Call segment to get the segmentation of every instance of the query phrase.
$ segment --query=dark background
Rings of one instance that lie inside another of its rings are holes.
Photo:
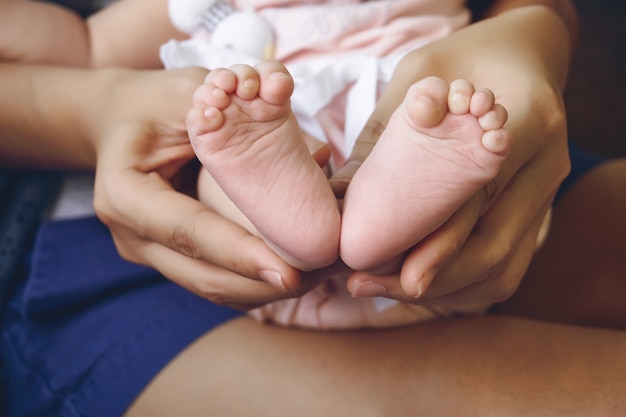
[[[565,95],[570,137],[584,148],[609,157],[626,156],[626,2],[622,0],[573,0],[578,12],[580,24],[580,36],[578,48],[574,57],[569,80]]]

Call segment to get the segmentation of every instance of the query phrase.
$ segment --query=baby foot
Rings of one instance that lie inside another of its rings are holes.
[[[187,118],[187,125],[192,145],[199,160],[221,188],[251,222],[270,246],[288,262],[299,269],[308,270],[323,267],[335,261],[338,255],[340,216],[337,203],[323,171],[313,159],[303,139],[300,128],[290,106],[290,98],[295,84],[284,66],[274,61],[263,61],[254,68],[246,65],[237,65],[227,69],[217,69],[210,72],[205,81],[194,93],[194,106]]]
[[[378,267],[396,258],[436,229],[478,190],[497,175],[511,147],[511,133],[504,127],[507,117],[506,109],[495,102],[494,94],[488,89],[476,89],[469,81],[458,80],[449,84],[438,78],[429,77],[413,85],[408,91],[404,101],[394,113],[374,149],[352,179],[344,198],[340,254],[346,264],[355,270],[366,270]]]

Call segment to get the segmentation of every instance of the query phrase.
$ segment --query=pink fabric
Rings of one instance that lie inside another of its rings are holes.
[[[395,53],[405,52],[446,35],[469,22],[470,15],[463,0],[418,0],[362,1],[351,0],[317,1],[238,0],[233,2],[238,9],[254,8],[273,26],[277,39],[276,58],[288,64],[295,61],[322,56],[343,56],[348,53],[357,52],[380,57]]]

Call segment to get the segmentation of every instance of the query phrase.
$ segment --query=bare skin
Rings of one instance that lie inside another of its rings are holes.
[[[626,160],[622,159],[602,164],[581,178],[557,205],[545,247],[537,253],[521,286],[513,296],[498,308],[500,312],[508,314],[523,314],[528,317],[544,319],[567,323],[626,329],[626,306],[623,301],[626,293],[626,262],[619,262],[624,256],[624,239],[626,228],[623,215],[626,204]],[[579,201],[581,192],[585,194],[587,201]],[[532,310],[528,310],[527,303],[532,298]]]
[[[566,151],[567,136],[562,94],[566,79],[571,42],[577,30],[570,23],[574,15],[570,1],[537,1],[495,0],[492,18],[480,21],[414,51],[399,63],[396,73],[385,90],[352,155],[342,172],[336,173],[331,181],[339,194],[346,188],[350,178],[366,157],[411,84],[426,76],[435,75],[445,80],[468,79],[479,85],[489,85],[510,115],[506,125],[515,138],[511,152],[496,178],[480,190],[438,229],[409,251],[403,262],[401,272],[382,276],[357,272],[348,279],[348,286],[353,294],[365,289],[402,301],[452,306],[472,302],[488,302],[501,301],[511,296],[519,284],[535,251],[538,229],[552,203],[555,190],[570,169]]]
[[[588,246],[584,259],[557,252],[572,236],[555,220],[554,228],[523,282],[518,298],[500,306],[521,317],[495,315],[430,322],[403,328],[358,332],[325,333],[301,331],[257,324],[248,318],[232,321],[209,333],[185,350],[161,372],[131,406],[126,416],[284,415],[443,416],[611,416],[622,415],[626,409],[626,336],[624,323],[616,321],[623,312],[587,300],[586,292],[575,290],[585,283],[591,286],[598,285],[590,276],[578,276],[576,285],[563,286],[562,280],[569,280],[572,275],[553,273],[571,263],[570,269],[586,270],[586,260],[596,257],[604,263],[602,284],[605,294],[623,294],[623,273],[612,276],[604,272],[626,270],[624,257],[597,245]],[[581,240],[595,235],[611,243],[623,237],[623,230],[614,223],[622,218],[623,200],[614,198],[615,192],[624,193],[626,181],[626,161],[592,171],[572,189],[555,208],[555,219],[587,213],[594,220],[575,224]],[[623,329],[618,331],[528,320],[522,316],[559,321],[561,307],[571,311],[578,305],[575,318],[564,321]],[[560,288],[560,295],[535,309],[536,285],[542,288]]]
[[[611,331],[563,326],[506,317],[483,317],[424,323],[415,327],[351,333],[312,333],[260,325],[247,318],[236,320],[204,336],[177,358],[154,381],[126,413],[127,417],[150,416],[273,416],[277,415],[326,416],[354,415],[363,416],[529,416],[615,416],[626,407],[624,379],[617,373],[626,371],[626,335]]]
[[[269,245],[291,264],[303,270],[317,269],[333,263],[338,257],[340,218],[338,205],[324,172],[311,156],[290,106],[290,97],[294,87],[293,80],[284,66],[275,61],[263,61],[254,68],[243,65],[211,71],[203,84],[194,94],[194,106],[188,117],[188,126],[192,145],[202,164],[228,196],[249,219]]]
[[[159,58],[159,46],[172,38],[183,39],[184,35],[174,28],[167,14],[167,0],[126,0],[112,3],[84,19],[70,9],[53,3],[24,0],[3,0],[0,4],[0,61],[42,63],[76,67],[94,67],[161,68],[162,64]]]
[[[487,89],[477,89],[467,80],[457,80],[450,83],[435,77],[428,77],[412,85],[403,102],[394,113],[373,150],[354,175],[344,198],[340,255],[346,264],[356,271],[370,270],[402,254],[444,223],[473,194],[497,175],[511,147],[511,133],[503,127],[507,119],[507,111],[496,102],[493,93]]]
[[[506,109],[496,103],[493,93],[487,89],[478,90],[467,80],[457,80],[450,84],[438,78],[429,77],[413,85],[371,154],[357,173],[346,194],[341,230],[341,259],[355,270],[370,269],[395,258],[442,224],[477,190],[496,176],[511,147],[511,134],[503,127],[507,117]],[[200,160],[219,185],[272,247],[292,265],[308,270],[325,265],[336,257],[338,213],[326,179],[303,145],[302,133],[290,108],[289,98],[293,90],[293,81],[283,66],[276,62],[261,62],[256,69],[241,65],[212,71],[195,95],[195,106],[188,118],[190,137]],[[201,199],[214,207],[215,197],[201,191]],[[219,211],[227,217],[233,206]],[[398,203],[389,207],[390,199]],[[216,188],[208,183],[204,188]]]

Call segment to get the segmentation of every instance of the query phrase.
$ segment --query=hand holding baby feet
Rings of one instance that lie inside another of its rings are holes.
[[[429,77],[414,84],[407,93],[404,101],[394,113],[375,147],[354,176],[344,197],[340,252],[342,260],[354,270],[369,270],[380,267],[397,258],[441,225],[465,202],[477,191],[496,176],[511,147],[512,136],[504,126],[508,112],[500,105],[495,103],[494,93],[487,89],[476,89],[470,81],[460,80],[448,83],[439,78]]]
[[[290,99],[294,86],[293,80],[284,66],[275,61],[263,61],[254,68],[246,65],[237,65],[227,69],[217,69],[208,74],[204,84],[195,91],[193,108],[188,114],[187,125],[192,145],[201,163],[226,194],[250,221],[269,246],[296,268],[306,270],[321,268],[334,262],[338,255],[340,216],[337,203],[324,172],[312,157],[306,145],[300,128],[290,106]]]

